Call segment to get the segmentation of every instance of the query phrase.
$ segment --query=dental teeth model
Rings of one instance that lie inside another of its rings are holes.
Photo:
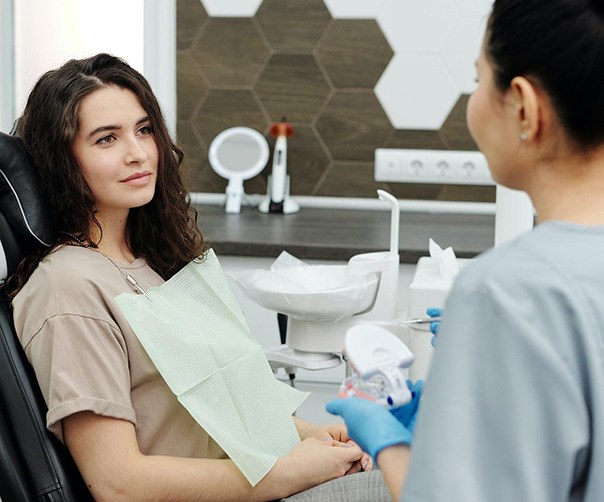
[[[339,397],[358,397],[374,401],[388,408],[393,408],[401,406],[409,402],[412,396],[406,382],[405,370],[414,362],[414,356],[404,343],[397,337],[389,331],[376,325],[357,325],[348,330],[346,335],[344,355],[353,373],[342,382],[339,393]]]

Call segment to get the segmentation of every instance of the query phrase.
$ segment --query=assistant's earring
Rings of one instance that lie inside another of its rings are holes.
[[[526,141],[528,138],[528,133],[524,131],[522,131],[519,136],[520,140],[522,141]]]

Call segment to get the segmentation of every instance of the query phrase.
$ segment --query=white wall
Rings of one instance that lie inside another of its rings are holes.
[[[0,107],[0,131],[9,132],[11,128],[14,117],[14,99],[13,36],[12,16],[13,0],[0,0]]]
[[[105,0],[101,3],[76,0],[19,0],[15,5],[15,66],[16,74],[15,91],[17,113],[22,110],[32,86],[42,73],[60,65],[70,58],[86,57],[102,51],[121,56],[135,68],[142,72],[144,52],[143,0]]]
[[[106,0],[101,3],[77,0],[19,0],[14,7],[14,54],[15,66],[13,118],[22,111],[31,88],[40,75],[72,58],[88,57],[99,52],[107,52],[123,58],[148,78],[163,108],[171,131],[175,131],[176,112],[175,28],[176,20],[176,0]],[[5,3],[13,0],[0,0]]]

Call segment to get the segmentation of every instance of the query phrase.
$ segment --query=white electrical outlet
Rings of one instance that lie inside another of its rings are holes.
[[[479,185],[494,185],[486,159],[483,154],[477,151],[414,150],[408,149],[375,149],[375,172],[374,176],[376,181],[408,183],[462,184]]]

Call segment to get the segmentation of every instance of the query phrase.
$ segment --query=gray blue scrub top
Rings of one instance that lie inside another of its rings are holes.
[[[587,227],[558,222],[541,223],[531,232],[478,258],[460,274],[446,304],[437,346],[420,408],[410,470],[401,500],[408,502],[511,502],[604,501],[604,227]]]

